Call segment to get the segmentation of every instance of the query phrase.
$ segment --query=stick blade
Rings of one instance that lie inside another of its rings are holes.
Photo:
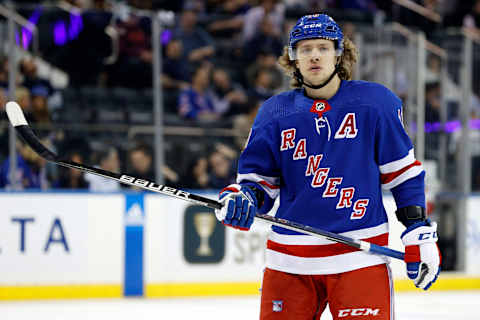
[[[9,101],[6,105],[6,112],[8,117],[11,124],[15,127],[23,125],[28,125],[23,112],[21,108],[17,103],[13,101]]]

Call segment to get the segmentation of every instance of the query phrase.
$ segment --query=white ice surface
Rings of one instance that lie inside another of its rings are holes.
[[[0,319],[5,320],[101,320],[109,319],[122,320],[132,320],[155,319],[235,320],[258,319],[259,307],[259,297],[243,297],[223,298],[147,299],[113,299],[67,300],[0,302]],[[396,320],[441,320],[454,319],[469,320],[480,319],[478,309],[480,298],[480,291],[434,292],[402,293],[396,293]],[[322,316],[321,320],[332,320],[328,311]]]

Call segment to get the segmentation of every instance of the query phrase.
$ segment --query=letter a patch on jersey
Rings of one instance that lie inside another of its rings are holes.
[[[335,139],[348,138],[355,138],[357,135],[358,131],[356,121],[355,113],[347,113],[344,118],[340,126],[340,127],[335,134]]]

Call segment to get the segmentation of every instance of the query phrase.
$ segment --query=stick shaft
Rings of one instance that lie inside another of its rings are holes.
[[[63,160],[57,155],[44,146],[28,125],[23,124],[14,126],[16,130],[29,146],[38,154],[49,161],[65,167],[76,169],[103,177],[108,179],[112,179],[124,184],[135,186],[150,191],[173,197],[200,205],[215,209],[220,209],[223,205],[218,201],[163,185],[144,179],[137,178],[132,176],[116,173],[82,164],[67,160]],[[403,260],[404,253],[391,249],[330,232],[264,214],[256,214],[255,218],[276,226],[297,232],[310,235],[324,238],[328,240],[347,245],[367,252],[384,255],[394,258]]]

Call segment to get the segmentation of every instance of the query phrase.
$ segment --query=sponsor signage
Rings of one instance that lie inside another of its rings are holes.
[[[225,227],[216,219],[214,210],[203,206],[195,205],[191,205],[186,208],[184,213],[183,236],[183,252],[185,260],[191,263],[219,263],[225,257]]]

